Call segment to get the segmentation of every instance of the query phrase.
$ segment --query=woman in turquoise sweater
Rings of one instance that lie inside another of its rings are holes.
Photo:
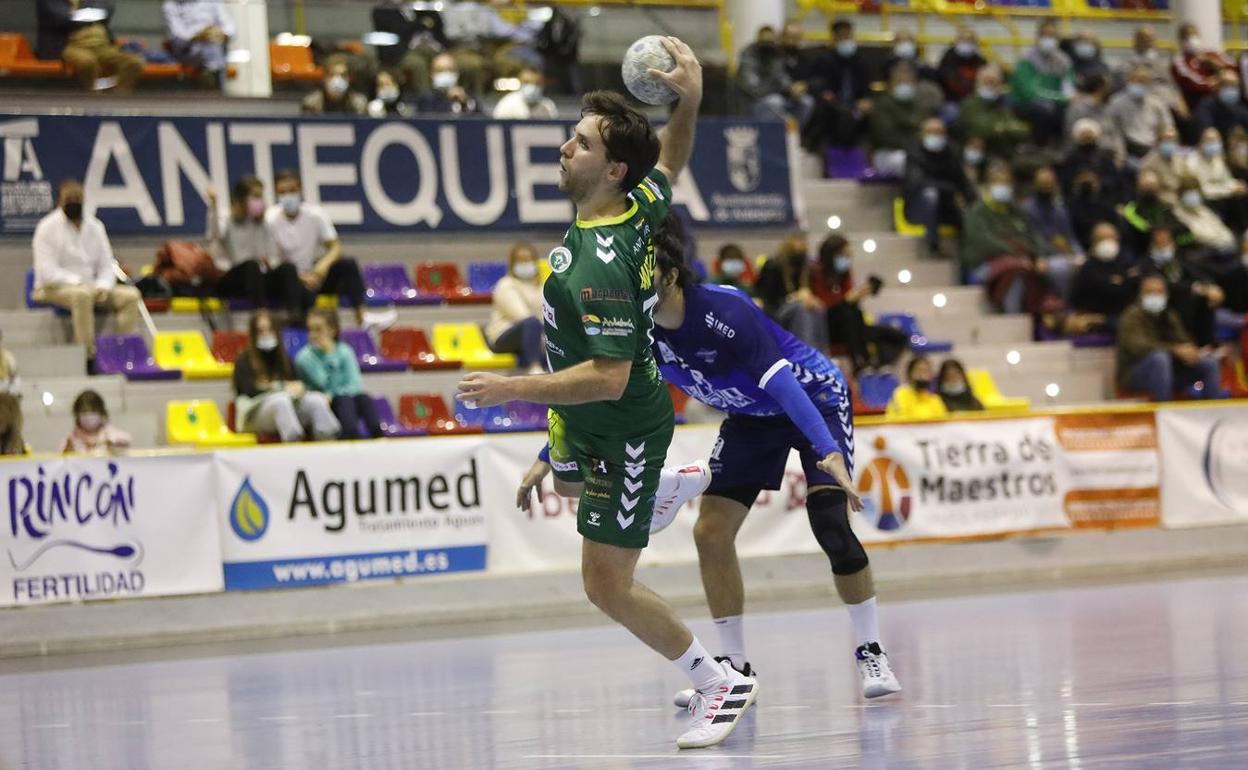
[[[334,311],[318,310],[310,313],[307,322],[309,342],[296,356],[295,363],[298,375],[308,390],[321,392],[330,398],[331,409],[341,424],[341,439],[378,438],[384,435],[372,398],[363,392],[361,375],[356,355],[350,346],[340,341],[340,329],[337,315]],[[360,436],[361,420],[368,435]]]

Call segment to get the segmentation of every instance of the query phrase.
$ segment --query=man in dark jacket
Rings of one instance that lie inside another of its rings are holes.
[[[970,27],[962,27],[955,42],[943,55],[938,66],[939,81],[947,99],[951,102],[959,102],[975,94],[976,78],[980,69],[987,65],[987,60],[981,55],[976,34]]]
[[[869,96],[871,79],[870,69],[864,55],[859,51],[852,23],[842,19],[832,23],[833,46],[815,60],[811,73],[811,87],[816,99],[816,108],[802,140],[806,148],[818,151],[827,146],[851,146],[856,144],[861,131],[861,117],[870,110]]]
[[[1221,133],[1224,142],[1228,142],[1232,132],[1236,127],[1248,127],[1248,107],[1243,100],[1238,76],[1232,69],[1221,72],[1219,88],[1214,92],[1204,97],[1195,109],[1194,120],[1198,129],[1202,132],[1211,127],[1215,128]]]
[[[764,26],[759,29],[756,41],[747,46],[739,55],[738,82],[743,93],[751,102],[755,117],[766,119],[794,118],[799,126],[804,125],[814,107],[814,101],[807,91],[806,85],[792,80],[788,73],[783,56],[772,27]]]
[[[1216,341],[1216,312],[1226,299],[1224,293],[1206,272],[1195,265],[1191,259],[1181,253],[1176,253],[1176,246],[1173,232],[1166,227],[1155,227],[1152,232],[1147,259],[1141,259],[1140,266],[1143,275],[1157,275],[1165,282],[1169,298],[1169,305],[1178,315],[1183,325],[1200,346],[1214,345]]]
[[[1091,256],[1079,269],[1074,279],[1070,303],[1077,310],[1107,316],[1112,326],[1120,314],[1136,299],[1140,272],[1122,246],[1118,231],[1111,223],[1101,222],[1093,230]]]
[[[937,118],[929,118],[923,122],[919,141],[911,145],[907,153],[903,190],[907,220],[924,225],[926,230],[925,241],[930,254],[937,254],[939,250],[939,226],[944,225],[962,226],[963,212],[967,203],[975,197],[975,191],[967,177],[960,157],[949,144],[945,125]]]
[[[140,57],[123,52],[114,42],[107,24],[113,15],[114,0],[38,0],[37,7],[38,30],[36,56],[41,59],[63,59],[75,74],[85,89],[90,91],[112,89],[119,93],[127,93],[133,90],[143,70],[143,61]]]
[[[1210,399],[1226,398],[1227,394],[1220,386],[1218,363],[1214,357],[1202,354],[1176,312],[1169,307],[1166,283],[1161,277],[1154,275],[1142,279],[1139,300],[1124,311],[1120,319],[1117,334],[1117,378],[1120,386],[1131,390],[1147,392],[1154,401],[1169,401],[1178,388],[1197,398]]]

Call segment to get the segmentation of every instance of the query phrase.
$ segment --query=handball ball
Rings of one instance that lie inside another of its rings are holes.
[[[639,39],[627,48],[622,65],[622,74],[625,85],[635,98],[643,102],[653,105],[669,104],[678,98],[678,94],[663,81],[648,74],[649,68],[669,72],[675,68],[676,61],[663,45],[661,36],[651,35]]]

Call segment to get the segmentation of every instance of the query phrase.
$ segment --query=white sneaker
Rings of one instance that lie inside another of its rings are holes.
[[[696,691],[691,688],[678,691],[673,698],[674,705],[680,709],[687,709],[692,698]],[[753,670],[749,662],[746,662],[743,669],[739,670],[743,675],[756,679],[757,677],[757,671]],[[731,666],[732,665],[728,657],[717,657],[715,659],[719,663]]]
[[[737,671],[730,664],[715,662],[722,666],[726,679],[710,693],[696,692],[690,702],[688,708],[692,718],[688,729],[676,740],[679,749],[702,748],[716,745],[726,739],[736,726],[741,717],[754,702],[757,692],[757,681]]]
[[[856,662],[862,680],[863,696],[870,699],[898,692],[902,689],[890,666],[886,655],[877,642],[858,647],[855,653]]]
[[[700,461],[678,469],[675,488],[668,494],[659,496],[656,500],[650,526],[650,534],[656,534],[669,526],[675,519],[679,511],[688,501],[701,494],[709,487],[712,479],[711,471],[705,461]]]

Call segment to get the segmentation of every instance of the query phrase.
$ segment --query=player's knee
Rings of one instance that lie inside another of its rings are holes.
[[[627,581],[624,581],[610,569],[601,565],[586,563],[582,571],[583,588],[586,596],[592,604],[610,616],[614,607],[623,593],[627,590]]]
[[[722,547],[733,543],[741,523],[735,511],[731,509],[732,504],[725,505],[717,502],[715,498],[704,496],[694,528],[694,540],[699,549],[710,547]]]
[[[847,497],[844,491],[836,488],[823,488],[810,493],[807,498],[807,510],[812,531],[818,543],[828,557],[833,573],[837,575],[852,575],[867,567],[869,563],[865,550],[852,530],[848,520]]]

